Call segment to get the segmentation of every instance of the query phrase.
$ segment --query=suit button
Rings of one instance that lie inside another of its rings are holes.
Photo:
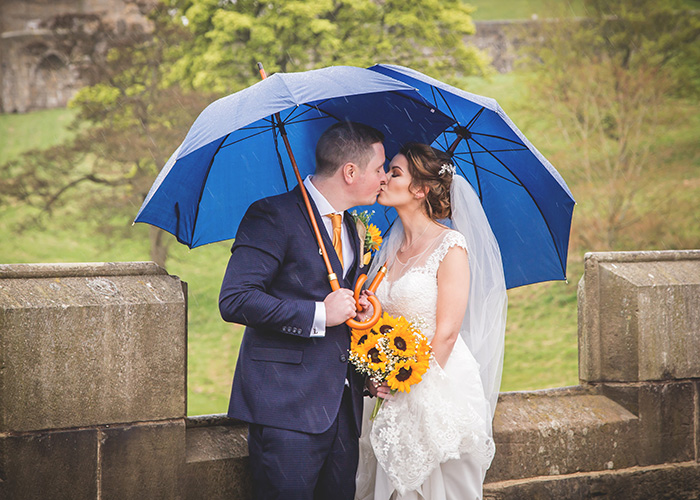
[[[340,357],[340,361],[342,362],[346,362],[348,358],[346,354],[341,354]]]

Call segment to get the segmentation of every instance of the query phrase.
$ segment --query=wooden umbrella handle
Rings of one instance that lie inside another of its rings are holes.
[[[382,312],[382,308],[380,303],[376,296],[373,295],[368,297],[369,302],[373,305],[373,315],[369,320],[361,322],[353,319],[346,321],[346,324],[353,329],[364,330],[371,328],[377,323],[381,316]],[[362,310],[362,308],[359,304],[359,297],[363,286],[367,279],[367,274],[362,274],[357,280],[354,291],[354,296],[358,309]],[[377,289],[382,280],[386,274],[386,265],[382,265],[368,289],[370,291],[374,293]]]

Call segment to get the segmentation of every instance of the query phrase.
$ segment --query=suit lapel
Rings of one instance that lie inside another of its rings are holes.
[[[344,219],[346,226],[354,252],[354,256],[352,264],[348,272],[347,279],[352,283],[354,283],[358,268],[362,266],[361,246],[354,218],[347,210],[344,214]]]

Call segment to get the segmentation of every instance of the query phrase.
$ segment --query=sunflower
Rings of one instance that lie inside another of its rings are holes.
[[[361,345],[365,343],[370,335],[368,330],[351,329],[351,341],[352,345]]]
[[[419,335],[418,338],[415,354],[415,356],[418,362],[425,365],[425,369],[427,370],[432,350],[430,345],[427,339],[424,335]]]
[[[396,327],[387,334],[389,341],[389,347],[393,352],[393,353],[401,357],[410,357],[414,355],[416,351],[416,339],[414,333],[406,321],[404,325],[400,320]]]
[[[368,362],[369,369],[376,372],[382,372],[386,370],[387,357],[385,353],[378,343],[376,343],[366,351],[366,358]]]
[[[367,331],[358,330],[354,330],[351,342],[351,352],[354,352],[362,358],[366,358],[369,350],[376,346],[379,337],[372,335]]]
[[[369,250],[373,251],[378,249],[381,244],[383,240],[381,236],[381,232],[377,226],[373,224],[369,224],[367,227],[367,231],[365,237],[365,247]]]
[[[392,390],[397,390],[403,392],[410,392],[410,386],[421,381],[422,377],[419,371],[422,367],[418,362],[411,359],[397,362],[393,370],[387,378],[387,383]]]
[[[376,335],[380,335],[385,336],[397,326],[397,324],[403,317],[398,318],[398,319],[391,316],[388,313],[384,312],[382,316],[378,322],[372,327],[371,331]]]

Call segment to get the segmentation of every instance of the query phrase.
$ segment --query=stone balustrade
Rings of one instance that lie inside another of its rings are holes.
[[[0,499],[68,498],[73,499],[251,499],[247,464],[246,425],[219,415],[186,418],[187,285],[152,263],[117,263],[109,264],[54,264],[0,265]],[[579,387],[501,394],[493,425],[498,452],[486,477],[485,498],[494,500],[540,498],[573,499],[698,499],[700,495],[700,251],[587,253],[584,276],[579,285]]]

